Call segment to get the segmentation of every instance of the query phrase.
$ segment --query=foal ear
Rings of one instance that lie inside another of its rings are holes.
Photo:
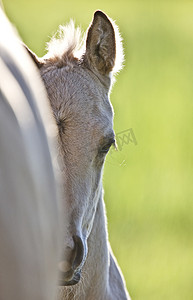
[[[111,22],[108,18],[104,13],[100,11],[96,11],[91,25],[88,31],[86,42],[86,51],[85,55],[90,68],[97,70],[101,75],[108,75],[112,71],[115,64],[116,48],[115,34],[113,26]]]
[[[27,51],[30,56],[31,57],[38,68],[39,70],[43,65],[43,63],[39,57],[32,51],[24,44],[23,45]]]

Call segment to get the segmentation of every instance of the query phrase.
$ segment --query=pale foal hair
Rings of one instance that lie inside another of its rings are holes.
[[[83,39],[80,28],[76,29],[72,21],[66,26],[60,27],[58,32],[47,45],[48,53],[41,59],[28,49],[28,51],[38,67],[43,81],[45,85],[58,129],[58,157],[63,185],[63,203],[68,214],[63,234],[63,245],[61,251],[61,260],[59,264],[59,277],[58,300],[68,299],[97,300],[123,300],[130,299],[126,288],[124,279],[112,252],[108,239],[106,215],[103,198],[102,179],[102,174],[105,157],[111,146],[115,144],[115,135],[113,129],[113,109],[109,99],[110,90],[114,76],[121,68],[123,63],[123,52],[121,38],[117,27],[114,22],[101,11],[97,11]]]

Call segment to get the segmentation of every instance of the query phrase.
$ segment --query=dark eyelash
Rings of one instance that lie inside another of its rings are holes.
[[[115,145],[115,140],[113,139],[104,146],[100,149],[100,152],[104,154],[108,153],[109,150],[112,145]]]

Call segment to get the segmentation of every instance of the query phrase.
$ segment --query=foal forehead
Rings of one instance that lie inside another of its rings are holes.
[[[76,65],[70,68],[66,67],[60,68],[54,67],[50,70],[42,75],[44,81],[47,88],[49,97],[51,102],[52,107],[58,118],[68,118],[68,114],[74,114],[84,118],[84,120],[95,117],[94,118],[95,121],[104,122],[107,127],[110,120],[110,124],[114,113],[113,112],[112,107],[108,98],[108,91],[96,76],[90,71],[78,65],[77,67]]]

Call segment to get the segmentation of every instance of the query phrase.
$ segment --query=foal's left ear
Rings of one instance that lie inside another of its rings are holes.
[[[100,11],[96,11],[91,25],[88,31],[86,43],[86,50],[85,57],[88,63],[90,68],[98,72],[102,75],[108,75],[112,71],[115,64],[116,48],[115,34],[113,26],[111,22],[108,18],[104,13]]]
[[[24,48],[25,48],[32,59],[38,68],[39,70],[43,65],[43,63],[39,57],[32,51],[24,44],[23,43]]]

